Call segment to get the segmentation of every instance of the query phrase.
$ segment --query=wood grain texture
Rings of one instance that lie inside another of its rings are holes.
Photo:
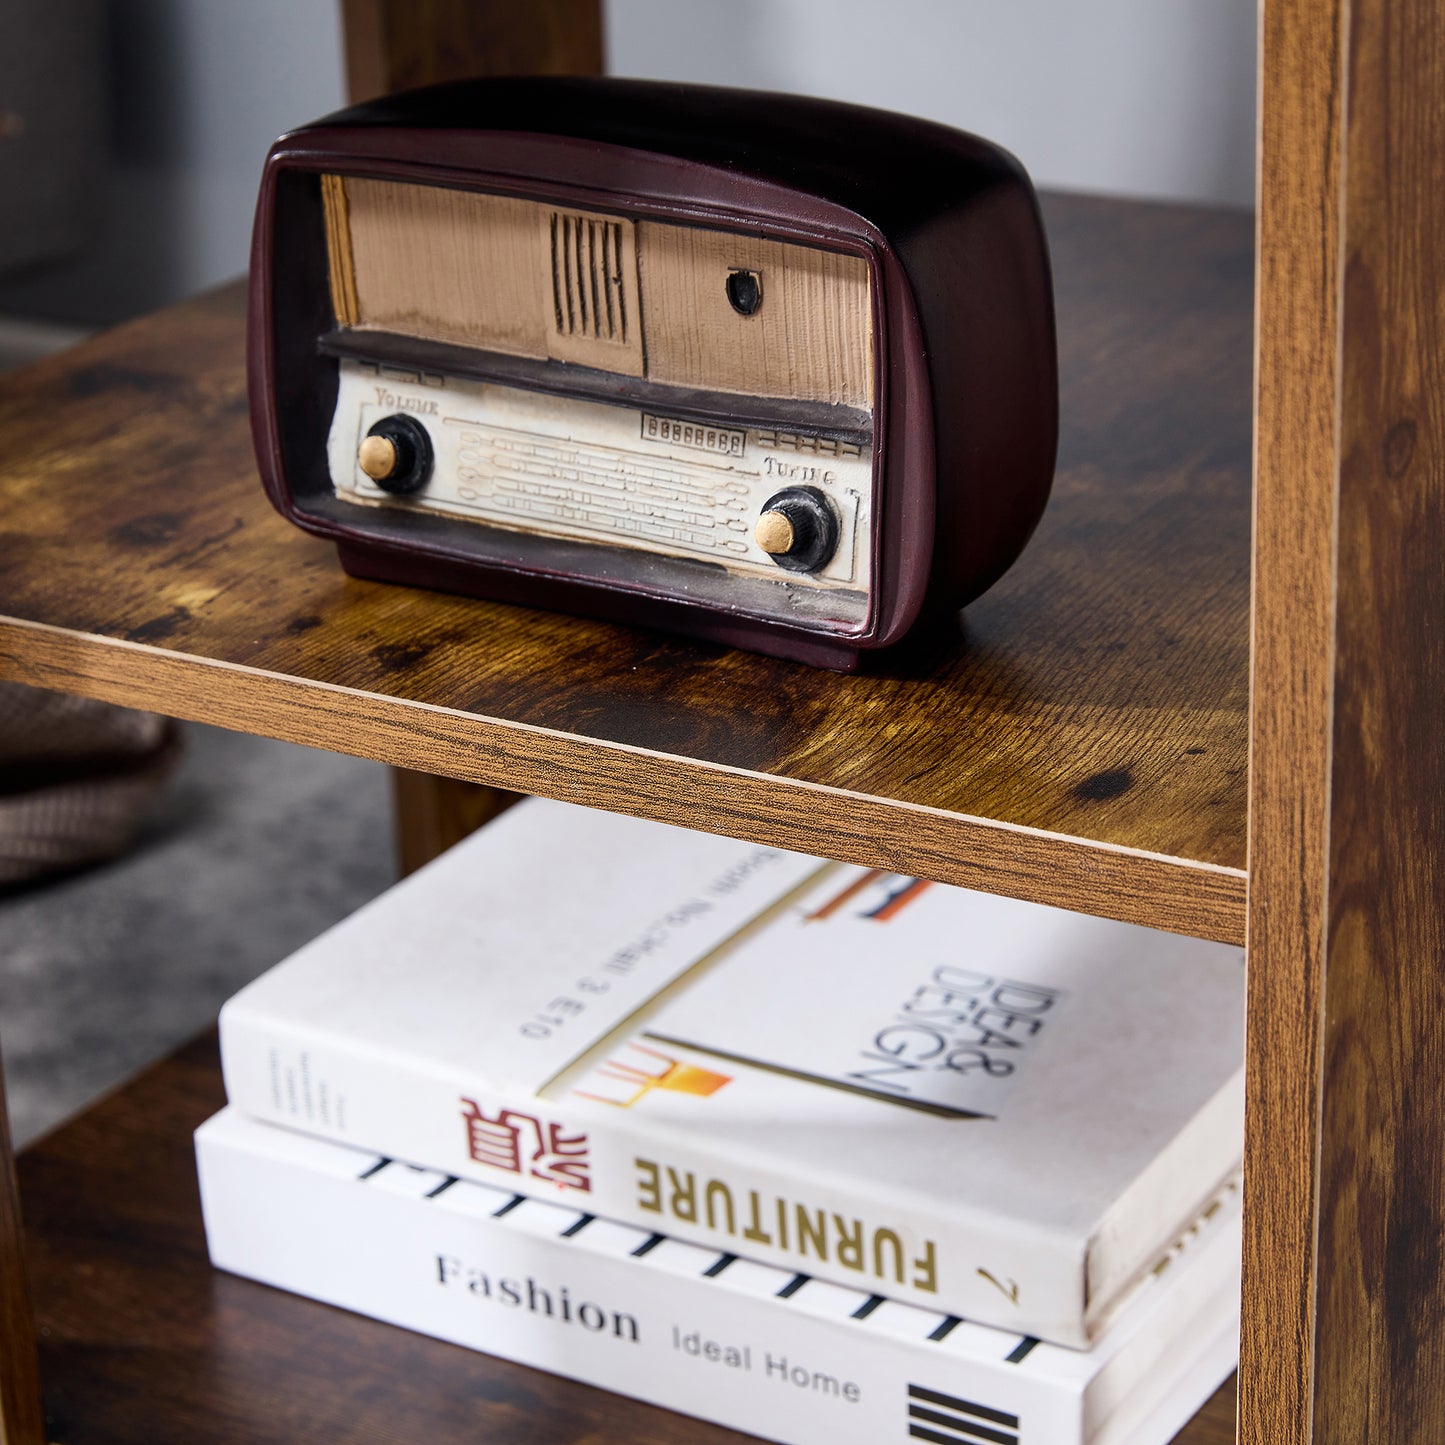
[[[874,407],[871,309],[867,263],[859,257],[742,235],[644,222],[636,228],[648,378],[687,387],[842,404],[869,412]],[[737,313],[727,297],[727,280],[734,270],[751,270],[761,281],[761,304],[751,316]]]
[[[1445,581],[1445,321],[1439,242],[1445,223],[1445,16],[1438,7],[1355,0],[1349,6],[1272,0],[1265,7],[1265,87],[1260,264],[1259,470],[1256,501],[1254,736],[1251,824],[1249,1103],[1241,1438],[1286,1444],[1440,1439],[1445,1399],[1445,1259],[1440,1223],[1445,1184],[1445,885],[1435,864],[1445,829],[1445,767],[1437,719],[1445,685]]]
[[[885,798],[766,776],[632,746],[609,744],[454,710],[126,643],[98,644],[58,629],[20,623],[7,630],[0,622],[0,672],[44,686],[413,768],[686,826],[1205,937],[1240,942],[1244,880],[1231,870],[935,810]]]
[[[353,103],[430,83],[488,75],[555,74],[598,74],[603,70],[603,35],[600,0],[458,0],[341,0],[349,98]]]
[[[328,253],[328,271],[332,306],[338,327],[357,325],[359,309],[355,283],[355,270],[351,244],[349,209],[344,178],[333,175],[323,175],[320,180]]]
[[[1445,688],[1445,141],[1445,13],[1440,6],[1351,0],[1348,33],[1335,642],[1330,767],[1329,886],[1320,1123],[1314,1439],[1317,1445],[1440,1438],[1445,1432],[1445,877],[1438,865],[1445,836],[1445,756],[1440,717]]]
[[[1248,1015],[1246,1057],[1245,1223],[1240,1418],[1241,1441],[1288,1445],[1310,1439],[1320,1047],[1327,869],[1329,708],[1331,695],[1338,266],[1342,123],[1340,5],[1312,0],[1264,0],[1263,23],[1258,305],[1257,477],[1255,495]]]
[[[412,873],[460,841],[520,799],[520,794],[395,767],[392,775],[398,866],[401,877]]]
[[[1010,575],[965,613],[961,630],[924,640],[855,678],[631,629],[346,579],[330,547],[290,528],[268,509],[253,472],[240,373],[240,297],[225,292],[115,331],[0,383],[0,434],[11,463],[0,487],[11,524],[0,538],[0,674],[379,758],[403,766],[612,808],[1208,936],[1241,939],[1244,889],[1251,236],[1245,216],[1071,198],[1051,205],[1067,420],[1053,501],[1032,545]]]
[[[0,1070],[0,1445],[43,1445],[45,1437],[31,1297],[24,1244],[20,1197],[17,1185],[3,1081]]]
[[[634,226],[632,221],[508,197],[429,186],[326,175],[322,179],[326,208],[330,287],[338,323],[536,359],[547,357],[633,376],[643,375],[644,361]]]
[[[331,291],[338,321],[419,338],[533,358],[551,358],[683,387],[873,408],[871,309],[867,263],[860,258],[791,243],[576,211],[528,200],[416,184],[324,176]],[[727,281],[734,270],[750,270],[761,280],[762,303],[753,315],[740,315],[728,301]]]
[[[1175,1438],[1171,1445],[1233,1445],[1236,1440],[1236,1404],[1237,1388],[1236,1381],[1232,1378],[1215,1392],[1194,1418]]]
[[[330,235],[331,212],[328,217],[329,258],[344,261],[348,250],[353,268],[349,278],[332,273],[332,293],[355,294],[357,325],[540,359],[548,354],[546,312],[550,304],[550,281],[541,242],[541,207],[525,200],[442,188],[363,179],[324,178],[344,185],[349,217],[349,247]]]

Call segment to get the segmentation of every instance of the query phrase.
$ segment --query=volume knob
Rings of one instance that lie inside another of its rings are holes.
[[[394,495],[408,495],[419,491],[429,481],[434,459],[432,444],[425,427],[406,414],[394,414],[380,420],[370,428],[358,449],[358,463],[361,469],[380,488]]]
[[[775,494],[765,503],[754,529],[754,541],[779,566],[789,571],[814,572],[826,565],[836,551],[839,533],[837,515],[825,494],[814,487],[789,487]]]
[[[383,481],[393,476],[397,469],[399,459],[395,444],[386,437],[378,435],[368,435],[361,444],[358,455],[359,465],[366,475],[376,481]]]

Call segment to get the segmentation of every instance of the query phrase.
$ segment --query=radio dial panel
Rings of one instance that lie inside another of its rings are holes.
[[[797,611],[787,592],[795,587],[829,593],[830,610],[843,621],[864,619],[868,601],[873,457],[868,443],[784,432],[776,428],[730,427],[436,373],[411,373],[343,358],[328,451],[336,497],[347,504],[441,514],[498,529],[581,540],[699,563],[772,582],[754,605],[781,617]],[[369,474],[361,456],[368,440],[383,433],[388,439],[420,436],[427,460],[425,481],[403,488]],[[756,538],[756,520],[771,510],[787,516],[797,534],[782,556],[768,552]],[[779,489],[779,479],[801,483]]]

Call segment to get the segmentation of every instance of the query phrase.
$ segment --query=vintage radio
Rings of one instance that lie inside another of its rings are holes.
[[[1056,440],[1056,370],[1048,257],[1031,185],[1017,164],[993,145],[941,126],[840,104],[707,88],[606,80],[467,81],[359,105],[282,138],[266,162],[254,238],[250,326],[251,409],[261,474],[274,504],[297,525],[335,540],[350,573],[668,628],[840,669],[900,639],[927,613],[952,612],[999,577],[1024,545],[1048,497]]]

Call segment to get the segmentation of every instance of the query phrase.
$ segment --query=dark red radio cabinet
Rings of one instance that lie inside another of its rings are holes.
[[[819,100],[620,80],[533,79],[466,82],[395,96],[346,110],[281,138],[267,160],[254,231],[249,366],[255,444],[267,493],[288,519],[335,542],[350,573],[663,628],[843,670],[906,636],[923,618],[951,614],[998,578],[1023,548],[1048,499],[1057,439],[1057,383],[1050,267],[1035,197],[1023,169],[997,146],[935,124]]]

